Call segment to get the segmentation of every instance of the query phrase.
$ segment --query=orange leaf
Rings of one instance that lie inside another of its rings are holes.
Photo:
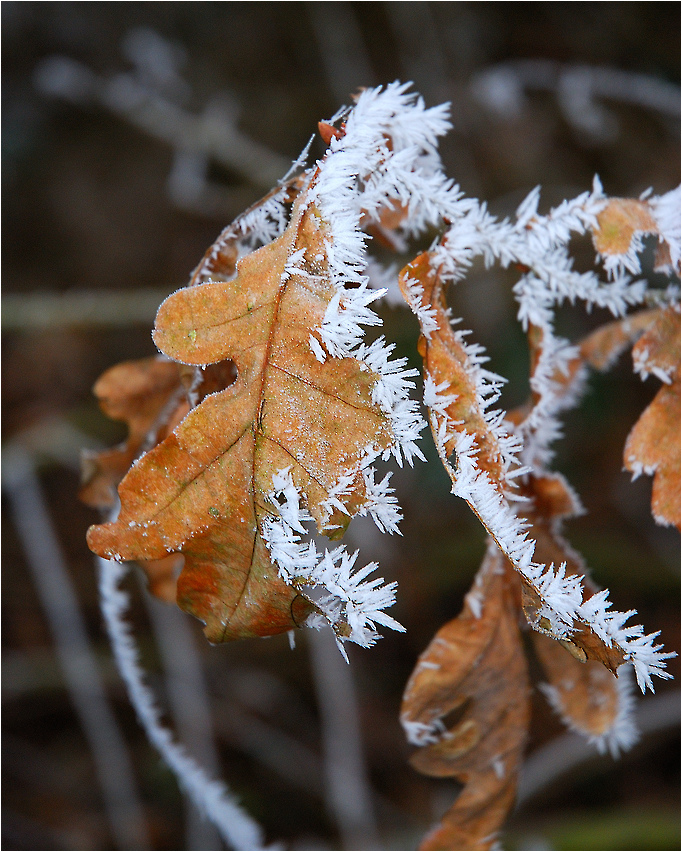
[[[475,437],[477,462],[479,468],[489,473],[494,484],[499,483],[503,475],[503,458],[499,445],[485,418],[476,390],[475,371],[462,338],[454,332],[451,326],[441,279],[431,268],[429,252],[424,252],[401,271],[399,281],[401,290],[407,302],[422,320],[422,332],[417,346],[423,359],[425,375],[435,387],[441,387],[440,395],[455,397],[443,409],[452,425],[452,433],[466,432]],[[454,450],[455,436],[446,439],[443,449],[446,469],[453,476],[447,458]],[[432,419],[431,426],[438,447],[437,429]],[[424,318],[428,323],[428,331],[424,332]]]
[[[658,524],[681,527],[680,511],[680,315],[675,309],[669,308],[660,314],[649,330],[643,335],[633,349],[633,359],[637,369],[644,377],[649,373],[654,373],[665,382],[633,428],[627,439],[624,451],[624,467],[637,476],[643,472],[654,475],[652,498],[652,515]]]
[[[548,681],[543,690],[555,711],[570,728],[599,743],[609,742],[609,735],[618,724],[622,708],[619,681],[595,660],[582,661],[578,658],[567,654],[561,644],[550,637],[533,631],[532,638],[535,649]]]
[[[628,252],[632,238],[637,233],[658,233],[659,228],[651,213],[649,206],[646,201],[627,198],[614,198],[609,200],[601,212],[597,215],[598,227],[594,231],[593,237],[596,250],[602,255],[615,254],[624,254]]]
[[[465,785],[454,804],[422,843],[421,849],[462,850],[494,848],[495,837],[513,803],[530,714],[527,669],[517,621],[517,608],[510,588],[506,560],[496,546],[491,546],[460,615],[440,630],[420,657],[405,690],[400,718],[412,742],[426,743],[411,758],[411,764],[422,773],[439,777],[453,777]]]
[[[362,467],[368,453],[376,454],[394,442],[388,416],[371,398],[378,375],[355,358],[327,359],[321,364],[310,347],[313,330],[320,327],[335,292],[329,280],[324,239],[326,227],[314,205],[297,202],[288,228],[280,238],[240,260],[234,280],[213,281],[179,291],[163,302],[158,314],[153,338],[163,353],[188,365],[217,364],[229,358],[236,366],[238,377],[232,386],[204,398],[166,439],[136,462],[119,487],[121,511],[117,522],[90,528],[89,547],[104,557],[119,559],[158,559],[169,553],[182,552],[186,561],[178,582],[178,604],[205,622],[207,637],[213,642],[282,632],[300,625],[315,607],[279,576],[262,535],[264,520],[278,514],[270,498],[274,476],[288,468],[320,530],[337,538],[367,496]],[[345,484],[341,499],[345,511],[329,508],[330,497],[338,499],[340,482]]]
[[[107,509],[114,505],[117,485],[147,443],[152,446],[168,433],[168,421],[173,415],[176,424],[188,410],[181,387],[181,366],[158,357],[153,357],[120,364],[106,371],[95,384],[94,391],[102,409],[110,418],[123,421],[128,425],[129,435],[126,442],[110,450],[83,453],[82,487],[79,496],[86,503],[96,508]],[[161,423],[156,422],[170,403],[173,409]]]

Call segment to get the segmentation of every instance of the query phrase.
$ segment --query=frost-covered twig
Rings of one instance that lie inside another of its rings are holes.
[[[144,675],[139,665],[138,652],[125,617],[128,606],[128,595],[120,587],[127,570],[125,565],[97,557],[100,577],[100,589],[102,610],[115,657],[133,705],[149,739],[175,774],[181,787],[194,803],[216,826],[227,844],[238,850],[254,850],[263,848],[263,833],[261,827],[238,804],[223,782],[211,779],[174,739],[170,731],[162,725],[160,712],[152,694],[144,681]]]
[[[31,458],[16,444],[3,451],[3,488],[11,504],[14,523],[23,546],[31,573],[54,639],[56,652],[77,714],[91,751],[97,776],[103,795],[105,809],[118,849],[149,849],[145,817],[138,793],[137,785],[126,744],[106,695],[95,657],[91,649],[81,611],[47,509]]]

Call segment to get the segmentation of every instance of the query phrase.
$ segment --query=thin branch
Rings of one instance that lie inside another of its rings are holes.
[[[2,331],[27,331],[76,326],[97,327],[128,327],[134,324],[148,324],[153,321],[159,305],[168,295],[168,289],[149,289],[118,292],[108,291],[75,291],[59,294],[44,292],[2,295]]]
[[[213,727],[202,661],[187,620],[187,616],[177,608],[161,602],[146,593],[144,597],[165,672],[165,680],[169,704],[180,739],[207,769],[216,775],[219,770],[219,759],[212,731]],[[207,822],[190,801],[186,816],[186,848],[200,850],[221,849],[220,839],[213,826]]]
[[[127,570],[126,565],[97,557],[96,561],[99,568],[101,604],[105,622],[119,670],[126,684],[129,696],[147,736],[175,774],[181,787],[198,809],[214,823],[228,845],[237,850],[254,850],[263,848],[263,833],[261,827],[239,805],[223,782],[211,779],[174,739],[170,731],[162,725],[158,706],[144,679],[144,674],[139,664],[138,650],[132,637],[130,625],[124,620],[130,597],[119,588]]]
[[[361,737],[358,705],[352,671],[339,654],[332,633],[325,631],[309,631],[308,638],[322,726],[327,805],[329,811],[335,818],[346,849],[377,848],[377,830],[373,806],[373,793],[368,781]]]
[[[106,695],[96,660],[90,646],[77,598],[45,502],[31,459],[21,447],[13,446],[4,451],[3,487],[10,501],[14,523],[23,546],[31,573],[54,639],[55,647],[76,712],[89,745],[102,791],[106,812],[118,849],[145,849],[149,847],[144,814],[126,744]]]

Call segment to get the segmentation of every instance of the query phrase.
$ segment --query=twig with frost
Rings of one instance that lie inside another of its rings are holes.
[[[15,526],[25,552],[31,574],[54,639],[56,651],[75,710],[90,748],[109,823],[118,849],[150,848],[145,819],[127,746],[107,697],[95,657],[90,645],[79,605],[42,493],[32,459],[16,444],[4,450],[3,488],[10,502]]]
[[[263,833],[259,824],[242,809],[223,782],[211,779],[174,739],[170,731],[162,725],[160,711],[145,681],[143,672],[139,664],[139,654],[132,637],[130,626],[125,619],[129,597],[120,587],[127,570],[126,565],[97,557],[102,612],[118,668],[124,680],[132,703],[149,739],[175,774],[182,789],[200,811],[215,824],[226,843],[236,850],[254,850],[264,848]]]

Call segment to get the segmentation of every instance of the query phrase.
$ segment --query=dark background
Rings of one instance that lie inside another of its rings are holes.
[[[534,185],[543,184],[543,208],[588,189],[596,172],[611,196],[667,191],[679,183],[679,5],[670,3],[2,3],[3,67],[3,439],[7,471],[21,447],[37,465],[39,485],[134,770],[152,849],[217,848],[184,809],[175,781],[143,736],[111,661],[98,607],[95,570],[83,536],[97,514],[78,503],[78,446],[109,446],[124,433],[100,414],[89,390],[100,373],[117,362],[154,353],[150,330],[157,302],[181,285],[222,227],[266,191],[303,148],[319,119],[331,116],[358,86],[411,79],[430,105],[451,100],[454,129],[442,145],[445,168],[467,193],[488,200],[494,213],[509,214]],[[285,637],[212,649],[204,642],[198,623],[184,618],[205,673],[202,689],[210,703],[220,773],[274,840],[293,848],[415,848],[420,836],[454,798],[455,785],[418,776],[406,763],[409,752],[397,720],[402,691],[416,658],[439,626],[457,613],[484,551],[484,534],[464,506],[449,497],[446,479],[435,463],[394,475],[405,516],[402,539],[380,539],[365,527],[355,535],[366,559],[380,557],[384,576],[401,584],[393,613],[409,630],[387,636],[371,651],[350,650],[375,821],[361,816],[356,833],[339,827],[322,780],[323,727],[307,637],[291,652]],[[16,513],[35,521],[29,504],[17,505],[15,480],[3,477],[3,849],[116,849],[87,740],[57,657],[54,635],[27,562]],[[641,384],[625,357],[609,375],[595,377],[579,411],[569,415],[556,463],[580,494],[590,514],[572,522],[566,532],[621,611],[635,606],[647,631],[659,629],[667,650],[679,650],[679,535],[655,526],[649,515],[650,480],[631,481],[620,469],[623,440],[658,386],[655,378]],[[512,816],[504,842],[508,848],[679,849],[679,714],[676,683],[659,681],[662,704],[642,702],[641,714],[653,731],[620,763],[597,757],[547,783]],[[527,393],[527,362],[506,273],[478,269],[453,295],[454,311],[490,350],[492,367],[511,379],[504,406],[519,404]],[[598,112],[573,115],[564,103],[565,72],[582,64],[593,66],[592,79],[613,82],[618,71],[647,75],[650,82],[639,104],[627,102],[636,89],[634,76],[613,97],[597,98]],[[133,620],[154,689],[171,696],[172,677],[159,649],[159,629],[133,579]],[[529,74],[520,102],[495,110],[481,96],[483,73],[502,64],[508,81]],[[416,365],[415,323],[403,309],[385,307],[385,332]],[[538,694],[529,748],[536,753],[563,730]],[[562,332],[575,339],[606,317],[568,310],[559,317]],[[152,90],[162,116],[153,133],[143,127],[158,113],[135,105],[140,85]],[[544,60],[545,65],[513,66],[519,60]],[[78,64],[54,64],[55,55]]]

